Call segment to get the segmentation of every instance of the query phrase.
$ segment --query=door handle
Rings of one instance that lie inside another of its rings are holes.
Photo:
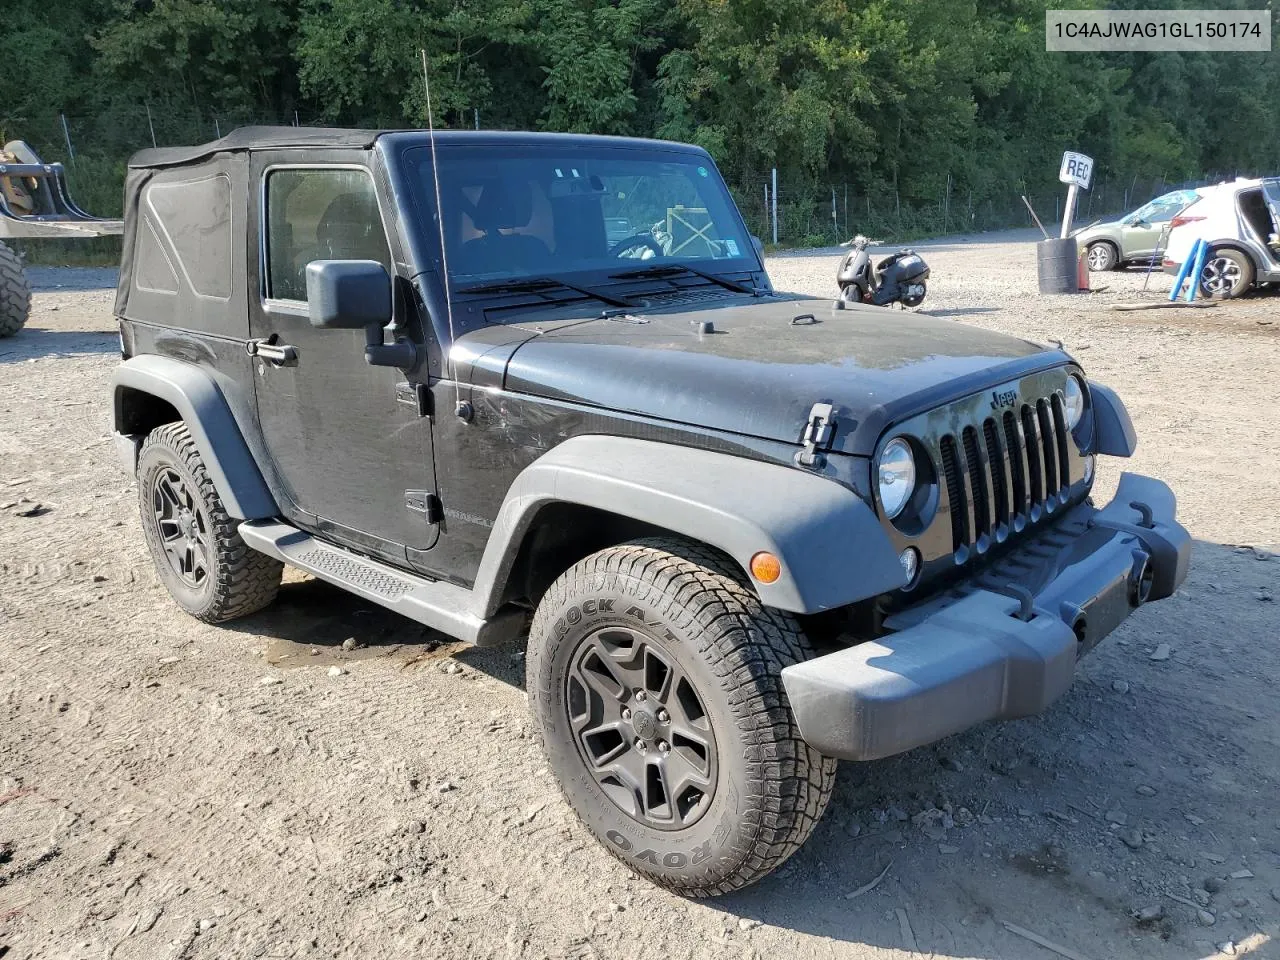
[[[296,366],[298,354],[295,346],[276,343],[278,335],[272,334],[269,338],[248,340],[245,345],[247,354],[252,357],[259,357],[270,362],[275,366]]]

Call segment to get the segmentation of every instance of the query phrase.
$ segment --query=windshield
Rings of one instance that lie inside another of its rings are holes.
[[[592,144],[521,145],[514,149],[486,145],[464,146],[438,145],[439,174],[448,267],[455,289],[570,275],[587,271],[622,272],[651,267],[685,264],[708,273],[759,269],[751,243],[719,174],[706,158],[659,148],[605,146]],[[421,209],[436,208],[429,147],[419,147],[404,154]]]
[[[1161,196],[1147,203],[1132,214],[1130,218],[1133,222],[1142,221],[1149,223],[1162,223],[1170,220],[1197,197],[1194,190],[1172,192]]]

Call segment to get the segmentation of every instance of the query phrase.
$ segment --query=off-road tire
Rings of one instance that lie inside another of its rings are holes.
[[[14,336],[24,327],[29,315],[31,290],[21,262],[16,252],[3,243],[0,243],[0,338]]]
[[[1107,241],[1097,241],[1086,247],[1086,258],[1090,272],[1106,272],[1116,269],[1119,264],[1118,251],[1114,244]]]
[[[179,421],[160,426],[147,436],[140,452],[137,471],[140,515],[145,538],[159,576],[173,598],[189,614],[208,623],[224,622],[256,612],[274,602],[281,580],[283,563],[248,547],[238,533],[238,521],[228,515],[187,426]],[[210,570],[197,587],[185,581],[172,565],[165,550],[155,508],[156,480],[161,471],[171,471],[180,479],[202,513],[209,540]]]
[[[802,846],[818,824],[832,793],[837,762],[818,753],[802,740],[779,676],[784,667],[814,655],[794,616],[762,605],[737,567],[722,554],[679,538],[651,538],[607,548],[576,563],[552,584],[537,607],[530,632],[526,685],[547,758],[572,809],[603,846],[626,865],[656,883],[688,897],[723,894],[745,887],[776,869]],[[589,768],[571,727],[569,679],[579,651],[603,630],[618,628],[651,638],[672,655],[697,692],[714,735],[717,770],[704,814],[686,827],[658,829],[633,817],[611,799]]]
[[[1210,270],[1214,264],[1223,261],[1233,264],[1236,269],[1235,279],[1227,288],[1211,289],[1206,283],[1204,271],[1198,279],[1200,286],[1198,293],[1205,298],[1218,299],[1232,299],[1242,296],[1252,287],[1255,276],[1255,269],[1252,259],[1241,251],[1230,248],[1218,248],[1210,251],[1206,257],[1204,270]]]

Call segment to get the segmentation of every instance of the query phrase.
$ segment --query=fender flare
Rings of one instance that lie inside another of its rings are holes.
[[[245,520],[262,519],[278,516],[280,511],[217,384],[208,374],[192,364],[161,356],[145,355],[126,360],[117,367],[111,378],[113,427],[118,437],[126,434],[122,420],[123,397],[126,389],[132,389],[162,399],[176,409],[188,428],[227,512],[234,518]]]
[[[1114,390],[1090,380],[1089,391],[1094,413],[1095,449],[1098,454],[1127,458],[1132,456],[1137,446],[1136,432],[1125,406]]]
[[[564,441],[520,472],[506,495],[478,568],[474,590],[477,613],[492,617],[521,544],[541,506],[555,502],[573,503],[649,523],[723,550],[746,572],[752,556],[760,550],[773,552],[782,562],[782,576],[772,584],[751,580],[764,604],[796,613],[818,613],[901,587],[904,578],[898,557],[872,508],[854,493],[836,482],[797,469],[707,450],[631,438],[587,434]]]

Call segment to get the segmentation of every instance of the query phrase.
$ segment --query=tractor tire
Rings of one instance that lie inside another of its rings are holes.
[[[186,424],[180,421],[160,426],[147,436],[140,451],[137,472],[140,513],[145,538],[159,576],[169,593],[187,613],[207,623],[218,623],[255,613],[274,602],[281,580],[283,563],[248,547],[238,533],[238,522],[228,515]]]
[[[609,852],[639,874],[684,896],[719,895],[743,888],[775,870],[802,846],[819,822],[832,793],[837,761],[819,754],[802,739],[779,676],[784,667],[814,655],[794,616],[762,605],[737,568],[723,556],[699,544],[676,538],[651,538],[607,548],[578,562],[554,582],[537,606],[530,633],[526,685],[542,743],[565,798],[586,827]]]
[[[0,242],[0,338],[10,337],[16,334],[23,328],[29,316],[31,291],[21,261],[14,250]]]

